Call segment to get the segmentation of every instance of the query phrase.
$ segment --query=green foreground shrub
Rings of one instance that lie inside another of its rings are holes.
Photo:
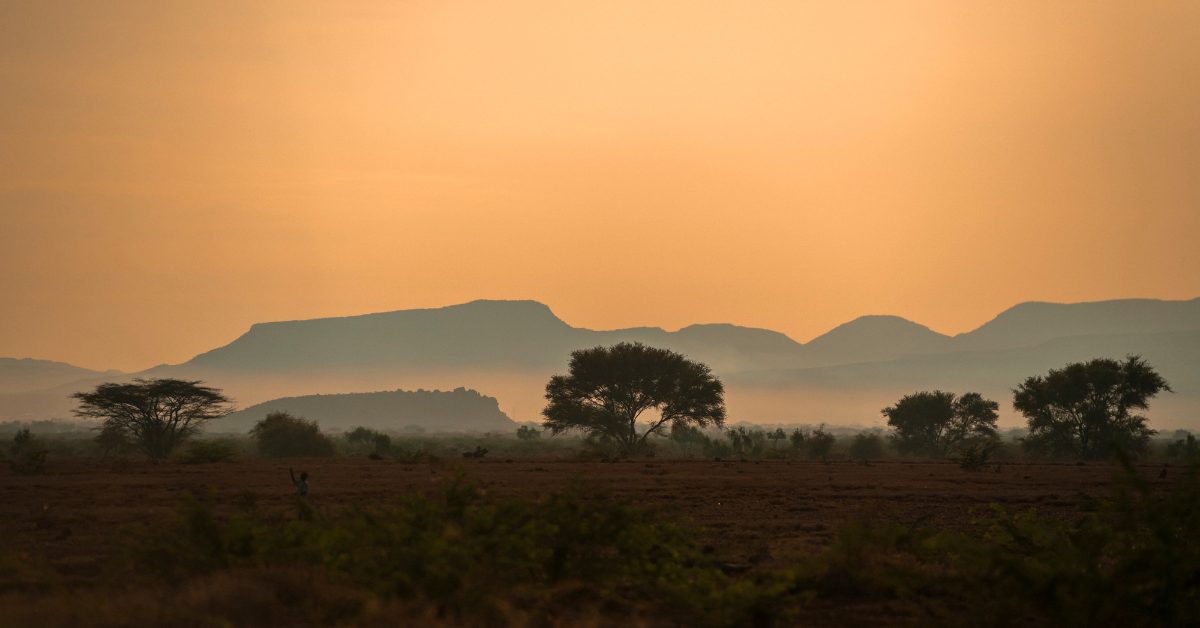
[[[136,530],[127,565],[130,576],[183,584],[196,577],[232,569],[309,567],[335,584],[368,590],[381,599],[413,600],[434,608],[434,616],[460,622],[507,623],[512,607],[526,609],[535,617],[550,617],[589,606],[629,616],[644,611],[696,625],[743,625],[787,618],[778,603],[787,588],[785,578],[735,579],[727,575],[693,542],[694,535],[655,512],[581,488],[536,499],[489,499],[472,483],[459,479],[430,494],[406,496],[393,506],[321,512],[300,501],[298,518],[282,519],[251,510],[224,520],[215,515],[212,500],[190,500],[177,524],[167,529]]]
[[[918,605],[936,623],[952,625],[1145,626],[1191,625],[1200,614],[1200,546],[1193,541],[1200,526],[1200,479],[1194,466],[1165,492],[1154,492],[1127,463],[1110,499],[1095,502],[1075,520],[1048,519],[1032,511],[1011,513],[996,507],[977,532],[949,531],[928,527],[877,523],[844,527],[833,546],[817,560],[799,566],[797,588],[823,599],[871,598],[901,600]]]

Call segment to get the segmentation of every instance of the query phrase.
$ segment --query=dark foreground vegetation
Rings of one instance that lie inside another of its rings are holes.
[[[562,481],[551,490],[489,481],[525,465],[490,462],[422,464],[363,460],[375,466],[346,468],[336,501],[321,497],[334,491],[336,460],[314,472],[313,496],[305,500],[286,495],[283,471],[273,497],[260,491],[230,489],[251,483],[239,462],[200,467],[177,463],[145,464],[126,471],[132,497],[179,486],[181,471],[203,483],[208,468],[223,473],[218,489],[181,490],[160,500],[174,505],[160,515],[146,500],[127,506],[139,516],[113,529],[84,529],[115,505],[109,493],[73,498],[90,511],[69,515],[52,512],[64,497],[50,486],[95,490],[87,475],[69,475],[39,491],[46,501],[23,504],[39,512],[14,517],[21,505],[8,503],[0,563],[0,625],[197,626],[240,625],[653,625],[726,626],[894,623],[956,625],[1186,625],[1200,613],[1200,548],[1192,541],[1200,523],[1200,488],[1195,465],[1170,467],[1170,480],[1158,480],[1153,468],[1106,465],[1089,473],[1116,474],[1107,488],[1062,504],[1035,499],[1031,507],[981,504],[960,520],[961,506],[940,505],[941,515],[878,516],[889,495],[937,473],[961,476],[942,487],[995,475],[964,472],[953,465],[897,466],[869,477],[908,477],[870,497],[854,515],[835,521],[817,545],[767,551],[748,545],[737,527],[755,528],[770,536],[774,502],[790,502],[800,521],[825,519],[824,506],[804,506],[819,492],[833,505],[857,486],[835,480],[874,468],[848,463],[761,463],[777,465],[725,491],[716,488],[760,468],[755,462],[592,464],[622,474],[620,494],[594,481]],[[687,480],[691,512],[704,513],[731,501],[733,527],[684,514],[662,495],[656,505],[631,496],[654,492],[652,486],[708,469],[722,474]],[[743,503],[737,495],[786,469],[810,488],[831,480],[827,489],[802,488]],[[1031,484],[1077,474],[1074,464],[1044,469],[1014,465],[1005,470],[1010,482]],[[363,493],[364,474],[414,478],[383,500]],[[57,546],[70,543],[68,524],[89,538],[79,546],[96,558],[84,566],[75,552],[49,559]],[[0,478],[8,495],[27,495],[21,484],[35,479],[6,471]],[[525,478],[554,474],[555,462],[522,469]],[[904,500],[969,500],[970,488],[957,497],[903,496]]]

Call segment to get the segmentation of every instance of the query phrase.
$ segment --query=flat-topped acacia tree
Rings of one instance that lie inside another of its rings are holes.
[[[119,434],[127,437],[154,461],[170,455],[177,445],[197,431],[202,423],[223,416],[232,410],[232,402],[217,389],[201,385],[201,381],[189,381],[174,379],[136,379],[130,383],[103,383],[90,392],[81,392],[71,395],[81,404],[73,412],[78,417],[103,419],[102,430],[109,435]]]
[[[575,351],[571,355],[568,375],[553,375],[546,387],[547,406],[543,411],[545,427],[555,434],[572,429],[580,429],[590,435],[615,442],[626,456],[644,450],[647,438],[652,434],[664,435],[670,425],[721,426],[725,420],[724,387],[708,367],[674,352],[637,343],[620,343],[610,347],[598,347]],[[639,430],[638,421],[642,414],[652,410],[657,411],[643,430]]]

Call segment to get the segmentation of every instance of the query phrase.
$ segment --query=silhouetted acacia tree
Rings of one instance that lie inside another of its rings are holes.
[[[649,434],[663,435],[668,425],[681,424],[698,426],[723,425],[725,418],[724,387],[706,365],[691,361],[677,353],[636,343],[620,343],[611,347],[598,347],[572,352],[568,375],[553,376],[546,387],[545,427],[555,434],[578,428],[595,437],[615,442],[625,455],[642,450]],[[655,409],[658,414],[640,434],[637,423],[644,412]]]
[[[154,461],[167,456],[185,439],[196,432],[204,422],[223,416],[233,410],[231,401],[217,389],[204,386],[198,381],[187,381],[175,379],[137,379],[130,383],[107,383],[99,385],[94,391],[75,393],[72,397],[78,400],[80,405],[73,413],[78,417],[103,419],[102,436],[110,440],[124,435]]]
[[[998,403],[987,399],[978,393],[968,393],[956,398],[953,393],[940,391],[923,391],[905,396],[894,406],[884,408],[881,413],[888,418],[888,424],[895,429],[893,438],[899,453],[940,457],[945,456],[966,443],[983,439],[997,439],[996,423],[998,416]]]
[[[1124,361],[1102,358],[1083,363],[1073,363],[1042,376],[1028,377],[1014,392],[1014,407],[1028,419],[1029,434],[1025,439],[1025,447],[1033,453],[1076,457],[1082,459],[1104,458],[1116,449],[1132,455],[1144,452],[1150,436],[1157,432],[1148,427],[1146,418],[1130,411],[1147,409],[1149,400],[1161,391],[1172,391],[1168,384],[1154,369],[1138,356],[1129,356]]]

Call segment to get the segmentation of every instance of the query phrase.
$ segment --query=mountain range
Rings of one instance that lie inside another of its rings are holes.
[[[1025,378],[1074,361],[1139,353],[1164,375],[1176,392],[1155,400],[1150,415],[1153,423],[1165,426],[1195,426],[1200,413],[1200,301],[1128,300],[1065,304],[1034,302],[1015,305],[973,331],[950,337],[896,316],[861,316],[803,344],[776,331],[725,324],[692,325],[672,332],[654,326],[603,331],[574,327],[558,318],[546,305],[533,301],[477,301],[440,308],[407,310],[346,317],[260,323],[226,345],[201,354],[182,364],[160,366],[135,374],[89,371],[63,364],[32,360],[0,359],[0,419],[25,419],[67,416],[72,406],[68,394],[106,381],[137,376],[201,379],[230,393],[243,406],[286,396],[423,388],[448,390],[465,386],[497,398],[509,417],[536,421],[547,377],[565,371],[571,350],[634,340],[677,351],[710,365],[727,384],[731,419],[768,423],[881,423],[879,409],[914,390],[941,388],[958,392],[976,390],[1001,402],[1003,425],[1020,422],[1010,409],[1011,389]]]

